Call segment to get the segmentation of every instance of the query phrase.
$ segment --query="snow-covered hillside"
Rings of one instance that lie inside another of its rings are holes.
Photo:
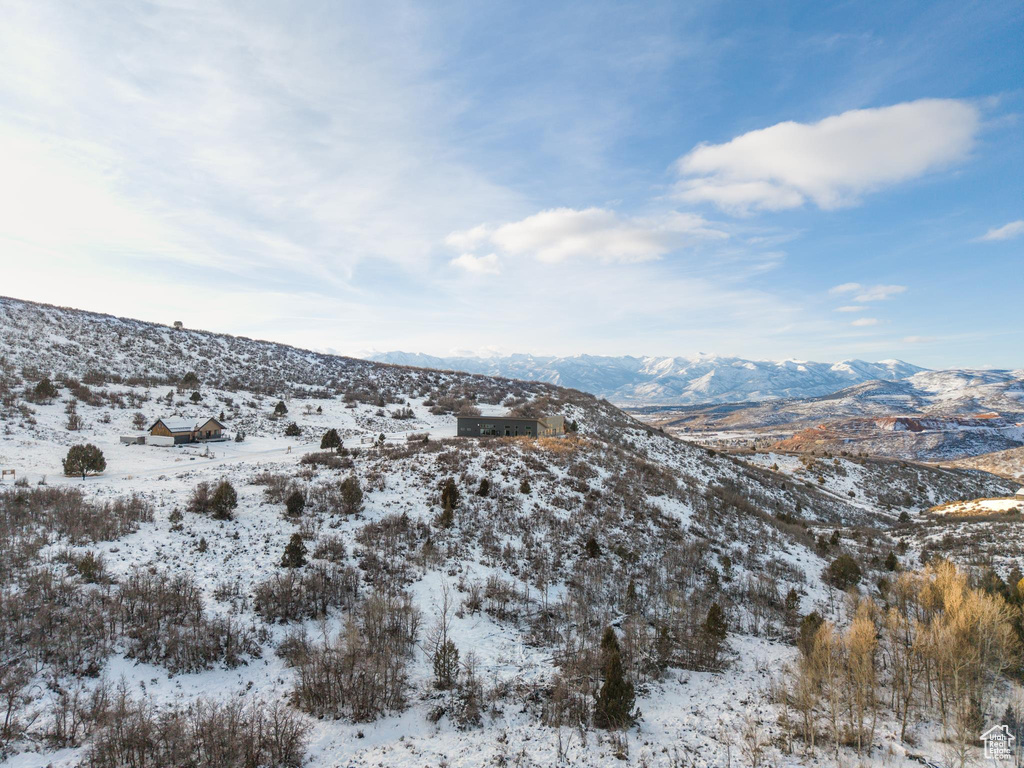
[[[165,744],[202,752],[205,766],[236,765],[232,744],[258,748],[259,764],[326,766],[519,765],[721,765],[754,749],[758,760],[795,767],[808,760],[779,724],[787,706],[777,693],[785,664],[801,657],[794,643],[812,611],[843,626],[850,617],[842,593],[822,579],[823,569],[847,556],[858,564],[862,595],[881,601],[894,567],[916,567],[925,549],[941,553],[941,531],[921,511],[944,502],[1011,493],[1012,484],[982,472],[848,458],[806,460],[776,454],[726,455],[675,439],[590,396],[553,386],[352,361],[264,343],[3,300],[0,345],[0,466],[17,473],[0,487],[0,710],[15,713],[0,737],[0,766],[23,768],[174,764]],[[552,439],[456,439],[454,411],[466,407],[494,414],[513,408],[562,414],[577,431]],[[922,706],[904,739],[893,714],[885,709],[865,763],[912,766],[912,755],[941,755],[936,710]],[[119,436],[171,415],[223,417],[229,441],[172,448],[121,444]],[[621,730],[600,728],[595,709],[608,676],[608,634],[635,695],[636,723]],[[60,472],[68,448],[85,442],[103,451],[105,470],[83,480]],[[855,747],[830,744],[813,758],[828,766],[853,762]],[[339,451],[321,450],[321,438],[333,428],[343,441]],[[983,715],[1001,714],[1002,699],[993,698]]]
[[[381,362],[542,381],[582,390],[621,404],[663,404],[686,405],[709,403],[726,403],[811,397],[828,394],[855,384],[875,380],[892,381],[904,379],[925,369],[897,360],[890,360],[873,363],[857,360],[828,363],[791,360],[781,361],[758,361],[712,355],[689,357],[614,357],[583,355],[560,357],[519,354],[500,357],[436,357],[417,353],[389,352],[369,358]]]
[[[631,409],[639,418],[682,436],[711,439],[727,444],[775,444],[779,449],[806,452],[831,451],[924,460],[949,460],[1010,449],[1024,444],[1024,371],[925,371],[900,381],[870,381],[819,397],[760,403],[732,404],[683,407],[648,407]]]

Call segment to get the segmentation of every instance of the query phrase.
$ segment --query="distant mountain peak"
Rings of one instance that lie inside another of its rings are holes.
[[[851,386],[872,380],[898,381],[928,370],[899,360],[872,362],[854,359],[825,363],[794,359],[782,360],[752,360],[704,352],[689,356],[599,356],[584,354],[569,356],[548,356],[520,353],[501,356],[461,356],[438,357],[416,353],[392,352],[369,357],[374,361],[543,381],[582,390],[624,404],[687,405],[812,397],[826,395]]]

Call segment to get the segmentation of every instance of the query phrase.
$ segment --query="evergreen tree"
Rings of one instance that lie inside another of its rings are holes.
[[[284,432],[285,436],[294,437],[301,436],[302,432],[300,427],[295,422],[291,422],[286,428]]]
[[[841,591],[845,591],[859,583],[862,576],[861,569],[853,557],[847,554],[841,554],[823,572],[823,580]]]
[[[342,441],[336,429],[331,428],[323,435],[320,446],[321,450],[333,450],[336,452],[337,448],[342,445]]]
[[[436,688],[443,690],[447,690],[453,687],[457,679],[459,660],[459,652],[452,640],[448,639],[438,648],[433,660],[433,666]]]
[[[275,406],[274,411],[274,415],[278,416],[282,416],[288,413],[287,407],[283,401],[279,401]]]
[[[202,397],[199,391],[194,391],[190,397],[191,402],[196,403],[201,403]]]
[[[795,616],[800,606],[800,598],[795,588],[790,588],[785,599],[784,609],[788,616]]]
[[[287,516],[292,518],[296,518],[302,515],[305,507],[305,500],[302,492],[298,490],[294,490],[286,499],[285,503]]]
[[[724,611],[718,603],[713,603],[709,609],[706,619],[702,628],[709,656],[709,666],[714,669],[718,668],[721,656],[726,640],[728,628]]]
[[[479,487],[477,493],[480,497],[485,497],[489,496],[491,485],[489,479],[485,477],[481,479]]]
[[[885,566],[888,571],[897,571],[899,568],[899,561],[895,553],[890,550],[885,560]]]
[[[52,383],[49,378],[45,377],[38,382],[33,390],[33,399],[37,402],[49,402],[58,396],[58,390]]]
[[[604,681],[598,693],[594,715],[594,725],[599,728],[614,730],[630,727],[636,719],[633,713],[635,698],[634,686],[626,677],[622,665],[620,648],[614,630],[609,626],[605,631],[601,640]]]
[[[194,372],[187,372],[182,378],[177,386],[178,392],[180,393],[189,390],[196,390],[199,388],[200,382],[197,376]]]
[[[106,467],[105,459],[101,450],[92,444],[73,445],[69,450],[66,457],[62,462],[65,476],[76,476],[80,474],[83,480],[89,475],[102,473]]]
[[[811,658],[814,647],[815,638],[819,629],[824,623],[822,616],[815,611],[808,614],[802,619],[797,640],[797,646],[805,658]]]
[[[441,505],[443,510],[449,512],[453,512],[458,506],[460,502],[460,496],[458,488],[453,478],[449,477],[444,482],[442,486],[441,499]]]
[[[525,494],[530,494],[532,489],[528,480],[524,478],[521,483],[519,489],[520,493]]]
[[[340,487],[343,506],[343,511],[347,514],[355,514],[361,511],[363,506],[363,493],[358,478],[354,475],[350,475],[342,481]]]
[[[592,559],[599,557],[601,553],[601,549],[599,544],[594,536],[590,535],[585,544],[585,551],[588,557]]]
[[[306,556],[307,550],[299,533],[293,533],[285,548],[281,563],[282,567],[289,568],[298,568],[306,565]]]
[[[209,506],[212,518],[218,520],[231,520],[233,511],[237,506],[238,501],[236,492],[231,483],[227,480],[222,480],[215,489],[210,500]]]

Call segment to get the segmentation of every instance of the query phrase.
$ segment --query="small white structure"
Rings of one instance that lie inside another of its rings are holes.
[[[143,445],[146,441],[146,435],[120,435],[120,443],[124,445]]]
[[[1018,489],[1014,497],[1015,499],[1024,501],[1024,487]]]
[[[171,436],[149,435],[145,438],[147,446],[148,445],[163,447],[171,447],[175,445],[175,438]]]

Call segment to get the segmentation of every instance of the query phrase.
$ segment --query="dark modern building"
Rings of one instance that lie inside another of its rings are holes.
[[[481,437],[488,436],[511,437],[523,436],[528,437],[544,437],[564,434],[564,418],[559,415],[533,418],[504,416],[459,416],[457,435],[461,437]]]

